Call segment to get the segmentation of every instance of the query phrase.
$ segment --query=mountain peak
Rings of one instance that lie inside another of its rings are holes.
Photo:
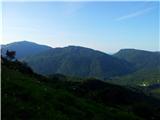
[[[33,42],[25,40],[20,41],[15,42],[7,44],[6,43],[7,47],[9,45],[40,45],[40,44]],[[44,44],[43,46],[45,46]]]
[[[145,53],[143,52],[147,53],[151,53],[160,52],[158,51],[150,51],[138,49],[132,48],[127,48],[123,49],[120,49],[116,54],[124,52],[137,52],[138,53],[142,52]]]
[[[20,59],[29,55],[33,55],[47,50],[52,48],[50,47],[45,45],[41,45],[33,42],[29,42],[29,41],[24,40],[22,41],[14,42],[9,44],[3,45],[2,51],[2,55],[6,55],[5,54],[7,50],[11,50],[16,51],[16,58],[19,59]]]

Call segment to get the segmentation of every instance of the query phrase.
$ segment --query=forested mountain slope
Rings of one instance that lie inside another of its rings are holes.
[[[23,60],[25,61],[32,67],[35,72],[45,75],[53,74],[58,73],[66,75],[82,77],[93,77],[97,78],[104,79],[114,76],[118,76],[123,75],[130,73],[134,71],[132,64],[129,63],[124,60],[119,59],[105,53],[91,49],[82,47],[74,46],[68,46],[70,47],[58,48],[52,49],[36,55],[34,57],[32,56],[27,57]]]

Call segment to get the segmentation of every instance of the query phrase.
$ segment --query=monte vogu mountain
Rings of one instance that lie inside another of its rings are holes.
[[[115,54],[114,55],[114,56],[119,58],[122,59],[123,59],[133,64],[134,64],[134,65],[137,70],[140,69],[160,69],[160,52],[153,52],[141,50],[131,49],[121,49],[120,51]]]
[[[132,73],[121,77],[116,78],[112,78],[114,79],[112,82],[124,85],[130,85],[135,86],[133,85],[148,86],[154,84],[158,85],[159,87],[160,81],[160,52],[154,52],[141,50],[131,49],[123,49],[121,50],[115,54],[114,55],[114,56],[127,61],[134,65],[135,69],[135,72]]]
[[[17,57],[19,60],[27,62],[30,67],[37,73],[45,75],[60,74],[61,74],[78,77],[94,77],[99,79],[106,80],[116,77],[128,75],[136,72],[142,69],[153,69],[156,67],[160,65],[158,61],[160,55],[158,52],[154,52],[144,51],[144,53],[140,50],[134,50],[137,52],[135,53],[131,51],[135,51],[131,49],[124,49],[113,55],[106,54],[106,53],[88,48],[77,46],[71,46],[59,48],[53,48],[46,46],[26,41],[20,41],[22,42],[17,42],[8,44],[2,46],[2,55],[4,55],[6,50],[12,50],[16,51]],[[149,55],[150,61],[150,62],[147,61],[148,57]],[[125,58],[130,57],[130,60],[129,60]],[[143,61],[143,58],[146,62],[146,63],[141,61]]]

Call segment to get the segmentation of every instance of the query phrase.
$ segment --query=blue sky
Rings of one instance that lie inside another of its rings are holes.
[[[2,5],[2,31],[2,38],[1,43],[5,44],[16,41],[26,40],[55,47],[61,47],[71,45],[76,45],[81,46],[88,47],[106,52],[111,53],[115,52],[122,48],[132,48],[148,50],[152,50],[154,51],[159,49],[159,25],[158,21],[159,9],[158,2],[3,2]]]

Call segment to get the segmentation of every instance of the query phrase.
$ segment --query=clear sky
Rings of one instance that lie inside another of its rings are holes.
[[[1,8],[2,6],[2,27],[3,29],[1,37],[2,38],[1,43],[4,44],[16,41],[26,40],[55,47],[59,47],[71,45],[76,45],[81,46],[88,47],[106,52],[111,53],[115,52],[122,48],[132,48],[148,50],[152,50],[154,51],[159,49],[159,25],[158,21],[159,17],[159,6],[158,2],[3,2]]]

